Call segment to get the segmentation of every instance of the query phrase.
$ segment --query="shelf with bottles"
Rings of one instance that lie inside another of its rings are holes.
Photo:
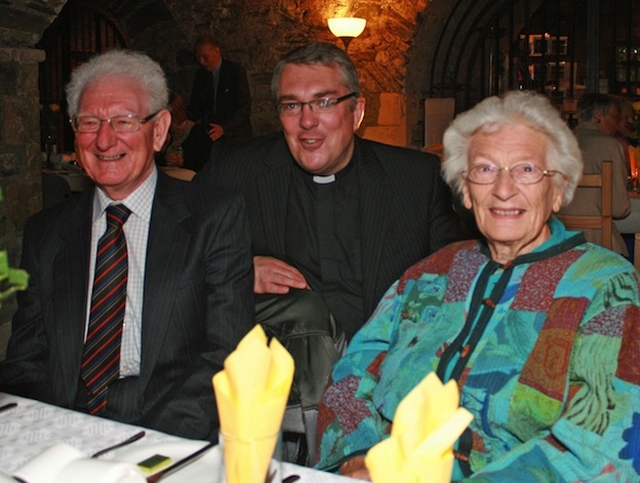
[[[615,70],[616,94],[632,96],[640,96],[640,43],[625,43],[616,45],[616,63]]]

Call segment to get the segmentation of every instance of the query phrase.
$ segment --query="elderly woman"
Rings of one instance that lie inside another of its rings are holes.
[[[456,444],[453,478],[487,481],[640,481],[640,306],[638,273],[624,258],[586,241],[581,233],[568,231],[552,214],[570,201],[583,167],[575,138],[547,99],[536,94],[520,91],[484,100],[472,110],[457,117],[445,134],[444,177],[473,212],[486,241],[468,241],[450,245],[408,269],[384,296],[372,318],[354,337],[346,355],[336,363],[319,414],[320,453],[317,467],[368,480],[362,457],[368,449],[388,435],[399,403],[431,370],[443,380],[456,379],[461,393],[461,405],[473,413],[475,419]]]

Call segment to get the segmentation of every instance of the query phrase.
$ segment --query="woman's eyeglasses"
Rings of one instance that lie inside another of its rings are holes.
[[[545,176],[551,176],[559,172],[555,170],[545,170],[532,163],[522,163],[509,167],[500,167],[490,164],[481,164],[475,165],[468,170],[462,173],[470,182],[482,185],[492,184],[497,181],[500,173],[503,170],[507,171],[513,180],[518,184],[526,185],[539,183]]]

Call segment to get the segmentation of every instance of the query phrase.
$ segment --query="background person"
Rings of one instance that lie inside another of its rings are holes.
[[[189,438],[217,440],[218,417],[210,378],[253,325],[252,265],[242,200],[222,193],[195,192],[188,183],[170,178],[155,169],[154,154],[164,143],[170,120],[166,79],[159,65],[144,54],[114,50],[99,56],[75,69],[67,89],[68,105],[83,168],[97,186],[30,218],[25,227],[22,266],[30,275],[29,288],[18,295],[18,309],[13,320],[6,360],[0,364],[0,390]],[[102,243],[107,228],[126,212],[114,239],[107,246]],[[119,295],[117,300],[101,297],[98,284],[121,280],[103,293]],[[101,327],[111,331],[104,338],[110,344],[93,344]],[[104,254],[115,244],[125,248],[103,262]],[[111,374],[104,381],[98,374]],[[105,360],[103,371],[97,365]]]
[[[212,141],[217,141],[221,138],[250,138],[252,134],[252,128],[250,120],[251,110],[251,95],[246,72],[243,67],[238,64],[223,58],[218,40],[209,35],[204,35],[197,39],[195,46],[195,55],[200,66],[195,75],[187,113],[188,118],[201,124],[207,131]]]
[[[186,107],[182,98],[179,94],[171,93],[169,97],[171,116],[171,123],[169,129],[169,135],[162,150],[155,157],[160,166],[179,167],[197,172],[201,170],[210,157],[212,143],[207,133],[202,126],[188,119],[186,115]]]
[[[622,145],[615,138],[620,113],[616,100],[608,95],[590,93],[583,96],[578,103],[580,123],[573,132],[577,138],[584,162],[584,174],[602,173],[602,160],[612,160],[612,214],[615,219],[625,218],[630,212],[630,202],[627,190],[629,168]],[[561,214],[566,215],[599,215],[601,211],[601,191],[588,188],[578,188],[571,203],[561,209]],[[614,223],[612,230],[613,234],[613,251],[628,257],[628,248]],[[584,229],[583,233],[589,242],[600,244],[602,239],[601,230],[593,229]]]
[[[586,242],[582,233],[568,231],[552,214],[570,200],[582,172],[581,154],[572,133],[547,98],[531,92],[514,91],[501,98],[488,98],[471,110],[458,116],[444,135],[445,158],[443,170],[446,181],[463,196],[465,207],[472,209],[486,241],[466,241],[450,245],[408,269],[388,290],[370,321],[355,335],[346,355],[336,363],[320,409],[318,431],[321,436],[319,469],[337,469],[348,476],[369,479],[362,457],[368,449],[389,435],[398,404],[429,372],[435,371],[442,381],[457,380],[461,395],[460,404],[476,416],[454,448],[453,482],[472,476],[472,481],[495,482],[518,481],[639,481],[640,467],[637,450],[640,403],[640,354],[637,350],[640,322],[640,291],[638,273],[628,261],[599,246]]]
[[[622,144],[629,168],[630,176],[637,177],[638,164],[640,161],[640,151],[636,125],[637,117],[631,101],[627,98],[616,98],[620,113],[619,119],[616,128],[615,138]]]

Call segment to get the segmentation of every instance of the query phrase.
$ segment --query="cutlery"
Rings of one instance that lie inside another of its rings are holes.
[[[129,438],[119,443],[109,447],[103,449],[91,455],[91,458],[96,458],[103,455],[108,452],[127,445],[139,440],[146,435],[144,430],[135,434]]]
[[[284,478],[282,481],[282,483],[292,483],[300,479],[300,476],[295,474]]]
[[[147,483],[155,483],[159,481],[166,476],[184,467],[200,458],[208,450],[216,444],[213,443],[209,443],[197,451],[183,458],[172,465],[147,478]]]
[[[2,406],[0,406],[0,412],[11,409],[15,407],[17,407],[18,404],[15,402],[11,402],[13,403],[9,403]]]

